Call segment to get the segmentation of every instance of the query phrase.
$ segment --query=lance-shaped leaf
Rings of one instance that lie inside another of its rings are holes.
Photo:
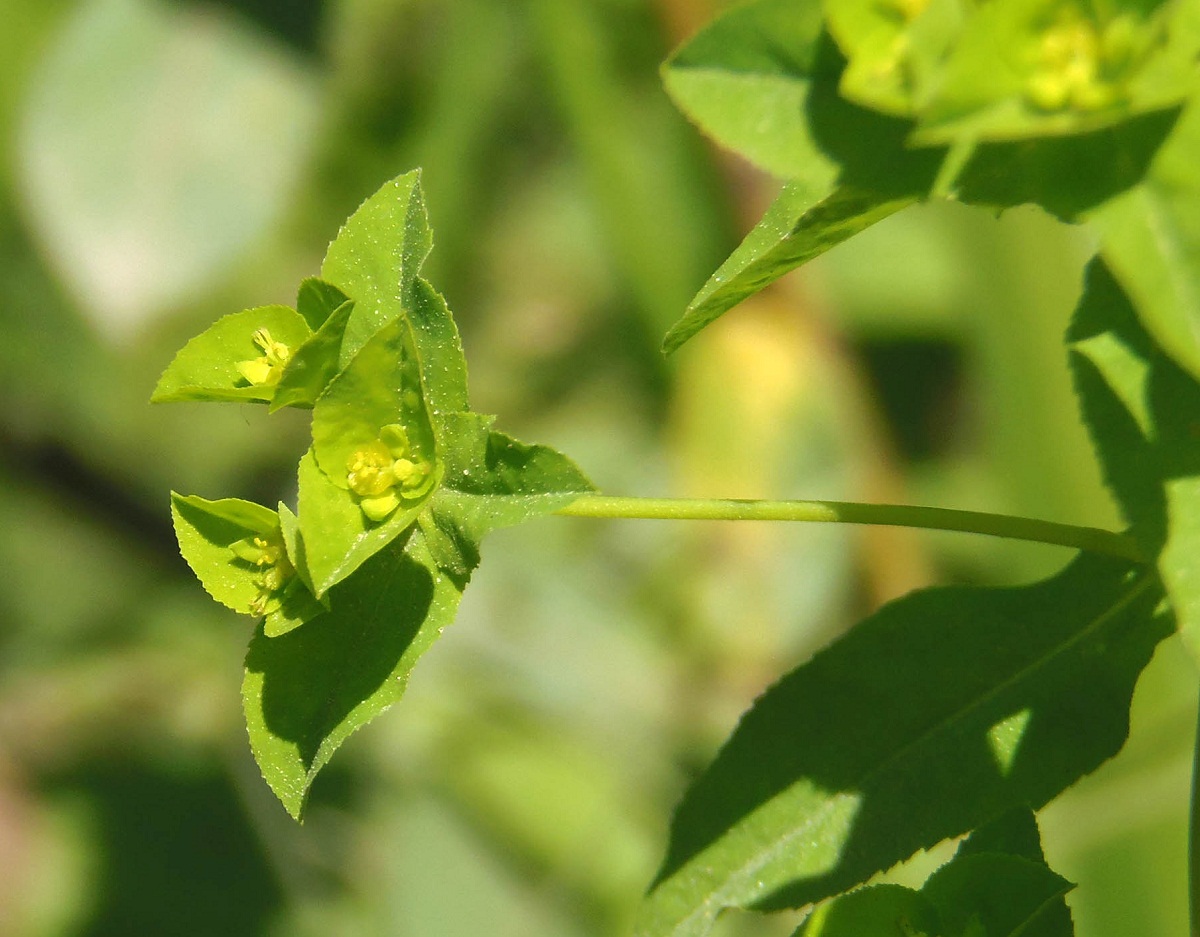
[[[1185,646],[1200,661],[1200,440],[1195,415],[1200,412],[1200,384],[1161,350],[1141,326],[1129,300],[1104,262],[1095,259],[1088,269],[1085,291],[1068,332],[1072,370],[1086,423],[1099,454],[1106,479],[1145,554],[1155,560],[1173,606]]]
[[[1040,806],[1119,750],[1127,734],[1129,702],[1137,676],[1172,625],[1153,613],[1162,596],[1152,571],[1105,557],[1082,555],[1057,576],[1033,586],[1002,589],[958,587],[919,591],[888,605],[766,692],[746,715],[709,770],[688,790],[673,822],[668,855],[640,914],[637,933],[646,937],[702,935],[724,907],[794,908],[838,894],[922,848],[967,831],[1017,804]]]
[[[223,499],[215,501],[172,493],[172,516],[181,553],[206,590],[213,598],[237,612],[265,617],[265,629],[268,634],[284,633],[324,611],[294,571],[277,513],[257,504],[239,499]]]
[[[695,296],[682,317],[668,332],[663,342],[664,352],[673,352],[699,331],[744,299],[761,290],[781,276],[873,224],[915,201],[915,196],[894,197],[850,186],[812,188],[803,180],[787,183],[763,218]]]
[[[329,247],[322,266],[321,278],[335,286],[355,302],[355,310],[346,329],[342,357],[343,366],[385,324],[401,316],[412,303],[413,286],[419,269],[433,244],[424,206],[419,171],[414,171],[387,182],[352,214]]]
[[[252,750],[266,780],[291,815],[300,819],[313,779],[348,736],[402,698],[412,666],[453,619],[461,594],[461,586],[437,569],[420,530],[413,528],[406,536],[374,554],[353,576],[330,590],[331,610],[290,633],[270,639],[259,630],[248,649],[243,687],[243,704]]]
[[[1194,377],[1200,378],[1200,179],[1195,171],[1196,155],[1200,150],[1200,101],[1193,101],[1186,109],[1152,163],[1144,180],[1097,209],[1091,219],[1101,231],[1101,255],[1131,300],[1139,318],[1158,344]]]
[[[270,402],[289,357],[312,333],[305,319],[289,307],[273,305],[250,309],[223,317],[202,333],[191,340],[179,351],[160,379],[151,397],[152,402],[194,401],[251,401]]]

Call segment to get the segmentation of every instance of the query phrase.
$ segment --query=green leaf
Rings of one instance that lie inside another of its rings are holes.
[[[900,116],[912,116],[941,76],[943,63],[960,31],[967,12],[960,0],[826,0],[825,9],[829,29],[848,61],[839,86],[841,93],[850,101],[889,114]]]
[[[956,856],[984,853],[995,853],[1015,856],[1044,863],[1044,856],[1041,844],[1041,837],[1035,814],[1028,807],[1020,806],[1010,810],[976,830],[960,844]]]
[[[1068,0],[1048,4],[1045,0],[1001,0],[975,6],[937,80],[929,83],[933,94],[919,107],[919,128],[912,137],[918,145],[942,145],[959,140],[1016,140],[1088,132],[1120,123],[1136,115],[1178,106],[1191,91],[1197,38],[1189,24],[1192,14],[1185,3],[1144,3],[1139,0],[1119,0],[1098,13]]]
[[[275,389],[270,406],[271,413],[285,406],[312,407],[325,388],[338,372],[344,330],[354,307],[353,301],[345,301],[324,319],[313,335],[297,348],[285,366]]]
[[[665,336],[663,346],[666,353],[675,351],[695,334],[741,301],[759,291],[786,273],[915,201],[915,197],[891,197],[872,191],[847,186],[812,189],[803,181],[794,181],[786,185],[762,219],[734,252],[713,275],[691,302],[684,314]]]
[[[389,544],[414,523],[424,506],[424,500],[396,510],[380,523],[370,521],[364,514],[351,492],[334,484],[318,466],[311,450],[300,460],[298,472],[300,533],[300,565],[318,598],[323,598],[331,587],[349,576],[367,560]]]
[[[331,611],[282,636],[269,638],[260,630],[252,640],[247,654],[243,690],[243,703],[252,749],[265,779],[291,815],[300,820],[313,779],[348,736],[402,698],[412,667],[454,617],[462,589],[436,568],[421,532],[414,527],[407,537],[374,554],[353,577],[332,588]]]
[[[1008,143],[993,143],[976,147],[952,186],[956,198],[966,203],[1000,209],[1027,203],[1038,204],[1062,220],[1073,222],[1141,181],[1174,125],[1179,113],[1168,111],[1139,116],[1117,125],[1077,135]]]
[[[945,934],[960,935],[978,934],[982,937],[1072,937],[1074,929],[1062,897],[1075,886],[1040,862],[1012,855],[992,854],[961,854],[930,877],[920,892],[937,908]]]
[[[281,545],[280,517],[268,508],[240,499],[223,499],[215,501],[172,493],[172,517],[181,553],[208,593],[219,602],[242,614],[266,614],[267,628],[272,634],[293,628],[324,611],[285,562],[280,568],[283,584],[275,588],[264,587],[264,574],[279,563],[277,553],[256,565],[247,554],[263,554],[253,543],[256,537],[262,543]]]
[[[1086,287],[1068,334],[1072,371],[1085,419],[1099,454],[1105,477],[1146,556],[1154,558],[1175,612],[1185,646],[1200,661],[1200,579],[1196,576],[1200,553],[1200,447],[1195,414],[1200,413],[1200,384],[1162,352],[1142,327],[1129,300],[1102,259],[1093,261],[1087,272]]]
[[[287,306],[272,305],[253,308],[223,317],[198,336],[189,341],[177,354],[160,379],[151,397],[151,402],[196,401],[271,401],[275,388],[272,383],[251,383],[238,369],[239,364],[262,358],[265,350],[255,340],[255,333],[265,328],[273,341],[284,343],[292,352],[308,339],[311,332],[303,317]]]
[[[936,910],[919,892],[894,884],[881,884],[852,892],[817,908],[792,937],[944,937]]]
[[[819,901],[864,881],[919,849],[964,832],[1017,804],[1040,806],[1120,749],[1128,729],[1128,708],[1134,681],[1171,624],[1153,614],[1161,594],[1148,570],[1108,558],[1083,554],[1057,576],[1033,586],[1003,589],[958,587],[924,590],[889,604],[765,693],[746,715],[711,767],[687,792],[674,820],[667,858],[642,909],[637,933],[646,937],[702,935],[725,907],[784,908]]]
[[[351,215],[329,247],[322,266],[321,278],[335,286],[355,302],[355,310],[346,329],[341,362],[343,366],[385,324],[403,315],[412,304],[412,292],[418,270],[431,249],[432,241],[421,192],[419,171],[413,171],[386,183]]]
[[[411,306],[406,310],[421,363],[421,374],[429,408],[436,413],[452,413],[469,409],[467,387],[467,370],[458,330],[443,297],[424,278],[417,278],[412,291]]]
[[[525,444],[490,428],[493,418],[474,413],[452,414],[445,423],[446,449],[446,474],[443,484],[432,500],[434,516],[441,526],[452,525],[455,539],[466,538],[477,542],[489,531],[553,512],[595,488],[570,458],[549,447]]]
[[[1189,105],[1155,158],[1144,181],[1099,208],[1091,218],[1102,233],[1101,254],[1130,299],[1140,319],[1164,350],[1193,375],[1200,378],[1200,176],[1196,171],[1196,153],[1200,151],[1200,100]]]
[[[302,281],[298,290],[296,310],[309,324],[310,329],[316,332],[336,310],[350,299],[333,284],[315,277],[308,277]]]
[[[818,3],[798,3],[793,0],[759,0],[735,7],[711,23],[666,61],[663,70],[664,85],[678,107],[719,143],[737,151],[766,170],[783,177],[802,177],[810,181],[832,175],[834,169],[813,140],[806,117],[806,104],[816,73],[817,52],[823,23]],[[835,84],[836,74],[822,78]]]

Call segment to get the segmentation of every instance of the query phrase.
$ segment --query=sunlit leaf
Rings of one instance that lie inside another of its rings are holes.
[[[291,353],[307,340],[311,334],[307,324],[297,312],[286,306],[273,305],[253,308],[223,317],[189,342],[178,353],[160,378],[151,398],[152,402],[195,401],[270,401],[283,368],[267,362],[262,335],[285,346]],[[255,361],[262,362],[267,379],[255,381],[246,376],[244,369]]]

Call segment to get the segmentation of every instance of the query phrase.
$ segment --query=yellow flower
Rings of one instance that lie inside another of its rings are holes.
[[[252,385],[273,385],[277,383],[291,355],[291,349],[286,344],[273,340],[268,329],[260,328],[254,332],[252,336],[254,343],[264,354],[258,358],[237,362],[235,366],[240,374]]]
[[[279,608],[282,601],[282,593],[295,571],[286,554],[286,550],[280,533],[276,532],[272,535],[256,535],[234,542],[230,547],[235,556],[261,570],[257,583],[259,590],[249,609],[251,614],[263,616]]]
[[[368,519],[377,522],[384,520],[398,508],[404,499],[414,500],[427,492],[434,480],[432,465],[412,453],[406,430],[398,424],[391,424],[382,428],[378,439],[353,453],[347,461],[347,484],[351,491],[359,497],[360,508]]]

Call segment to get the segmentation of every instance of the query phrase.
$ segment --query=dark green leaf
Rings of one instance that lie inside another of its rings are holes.
[[[297,311],[306,321],[314,332],[321,328],[331,314],[350,299],[333,284],[315,277],[308,277],[301,282],[297,297]]]
[[[282,343],[292,352],[310,337],[311,332],[303,317],[289,307],[275,305],[254,308],[223,317],[198,336],[189,341],[177,354],[160,379],[151,397],[152,402],[196,401],[271,401],[275,388],[273,382],[250,382],[237,366],[264,358],[264,350],[255,333],[265,329],[273,341]],[[272,376],[277,380],[282,369],[281,365]]]
[[[347,301],[324,318],[316,332],[299,347],[288,361],[275,388],[270,407],[271,413],[285,406],[312,407],[321,393],[338,372],[340,365],[340,353],[345,328],[354,306],[353,302]]]
[[[1074,929],[1062,897],[1075,886],[1040,862],[1012,855],[983,853],[960,855],[932,875],[920,892],[937,908],[945,934],[987,937],[1072,937]]]
[[[1200,585],[1196,573],[1200,547],[1200,435],[1196,414],[1200,412],[1200,384],[1160,350],[1138,321],[1132,306],[1103,260],[1094,260],[1088,270],[1085,292],[1068,333],[1072,370],[1086,422],[1100,456],[1105,477],[1145,554],[1155,559],[1172,604],[1185,645],[1200,661]]]
[[[282,636],[269,638],[260,630],[249,645],[243,688],[243,703],[252,748],[265,779],[293,817],[300,819],[313,779],[347,737],[401,698],[413,666],[454,616],[462,592],[454,580],[438,571],[419,529],[413,528],[407,537],[374,554],[354,576],[330,590],[331,611]]]
[[[665,353],[673,352],[707,325],[746,298],[761,290],[779,277],[871,225],[915,201],[914,197],[888,197],[876,192],[849,187],[810,189],[802,180],[787,184],[759,223],[692,300],[683,316],[666,335],[663,345]]]
[[[767,692],[750,710],[706,774],[689,790],[674,820],[668,856],[643,909],[637,933],[657,937],[704,934],[724,907],[794,908],[839,893],[926,846],[967,831],[1015,804],[1042,805],[1118,750],[1127,734],[1129,700],[1136,677],[1171,624],[1152,614],[1161,597],[1154,576],[1143,567],[1084,554],[1057,576],[1033,586],[1006,589],[942,588],[915,593],[885,607]]]

